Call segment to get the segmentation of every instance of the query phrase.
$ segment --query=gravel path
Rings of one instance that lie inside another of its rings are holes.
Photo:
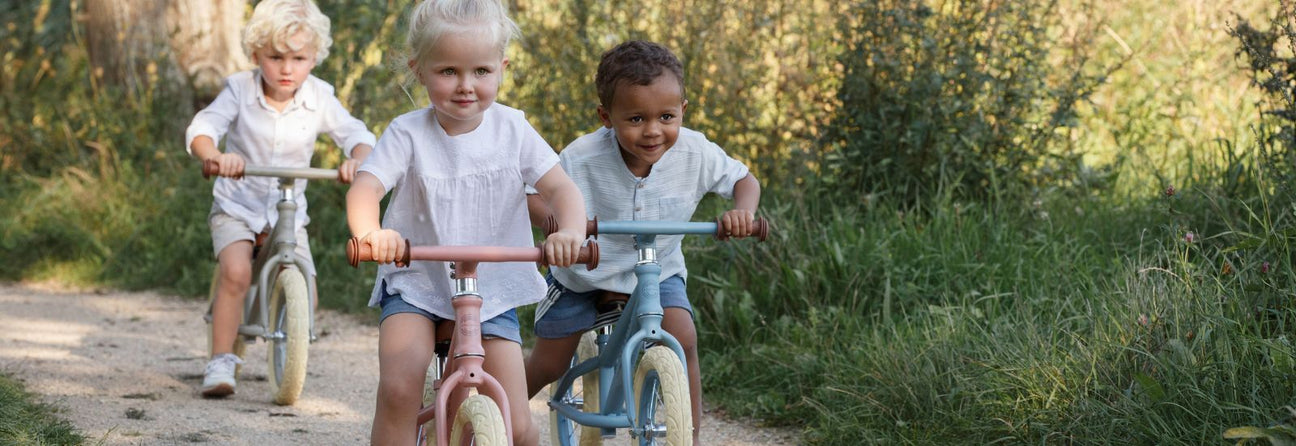
[[[205,361],[206,338],[201,314],[206,303],[151,293],[77,292],[22,285],[0,285],[0,372],[24,381],[29,391],[42,395],[44,400],[64,409],[61,414],[86,434],[93,444],[118,445],[196,444],[298,445],[367,444],[377,382],[377,328],[360,317],[325,311],[317,315],[318,340],[311,346],[307,384],[298,403],[289,407],[275,406],[269,399],[264,343],[250,344],[237,394],[222,400],[203,400],[196,391]],[[794,443],[795,437],[787,430],[765,429],[706,415],[703,436],[704,444],[737,446]],[[531,402],[534,421],[547,430],[547,408],[539,396]],[[627,439],[619,438],[606,444],[631,444]],[[549,443],[545,432],[540,443]]]

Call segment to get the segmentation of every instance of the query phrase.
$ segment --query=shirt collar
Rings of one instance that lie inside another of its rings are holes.
[[[313,81],[314,76],[309,74],[307,78],[303,83],[296,93],[290,105],[299,105],[311,111],[316,111],[318,107],[318,96],[316,87]],[[254,69],[254,76],[252,77],[255,94],[248,97],[248,105],[259,105],[264,99],[264,91],[262,87],[263,79],[261,69]]]

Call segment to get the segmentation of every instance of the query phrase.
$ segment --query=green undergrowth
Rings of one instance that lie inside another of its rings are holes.
[[[1292,266],[1288,239],[1292,207],[1266,201],[1270,188],[1254,181],[1250,191],[1190,185],[1172,192],[1152,190],[1140,197],[1048,197],[1028,202],[978,206],[946,200],[924,209],[908,210],[882,204],[854,210],[806,205],[807,200],[772,199],[763,209],[777,226],[767,243],[694,241],[690,258],[690,293],[699,312],[707,397],[733,413],[802,428],[808,444],[1211,444],[1232,425],[1267,425],[1292,398]]]
[[[57,407],[33,402],[35,397],[28,393],[20,383],[4,375],[0,375],[0,444],[19,446],[52,445],[79,445],[85,443],[85,438],[69,423],[58,416],[59,411]]]

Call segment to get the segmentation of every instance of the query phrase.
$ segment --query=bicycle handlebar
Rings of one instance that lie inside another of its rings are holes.
[[[541,266],[549,266],[545,260],[543,249],[538,247],[460,246],[411,246],[410,241],[405,239],[406,248],[404,257],[393,262],[399,267],[407,267],[411,260],[452,262],[461,261],[486,262],[535,262]],[[348,242],[346,248],[348,263],[355,268],[362,261],[373,261],[371,247],[362,243],[359,238],[353,237]],[[587,246],[581,246],[576,263],[586,264],[587,271],[597,267],[599,260],[599,249],[596,242],[590,241]]]
[[[597,217],[587,222],[586,235],[596,237],[600,234],[647,234],[660,235],[691,234],[712,235],[719,240],[726,240],[732,237],[725,233],[719,218],[713,222],[646,221],[648,220],[600,222]],[[746,237],[755,237],[760,241],[764,241],[768,238],[769,224],[765,218],[761,217],[753,221],[752,233]],[[542,228],[547,235],[556,231],[557,225],[555,218],[551,215],[544,223]]]
[[[305,168],[296,168],[253,166],[244,166],[243,171],[232,177],[239,178],[247,175],[270,177],[300,179],[335,180],[340,180],[340,172],[335,169]],[[208,179],[212,176],[218,175],[220,170],[219,164],[213,159],[203,160],[202,172],[204,179]]]

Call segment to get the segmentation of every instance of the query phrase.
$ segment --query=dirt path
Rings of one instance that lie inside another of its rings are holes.
[[[65,410],[61,413],[93,440],[108,445],[201,444],[296,445],[367,444],[377,382],[376,327],[362,323],[358,317],[324,311],[317,315],[318,341],[311,345],[307,385],[298,404],[287,408],[270,403],[263,342],[250,345],[237,394],[223,400],[204,400],[196,394],[205,360],[206,339],[201,315],[204,303],[150,293],[74,292],[19,285],[0,285],[0,371],[23,381],[30,390]],[[760,428],[719,419],[707,413],[703,435],[705,445],[737,445],[792,444],[795,437],[786,431]],[[547,409],[539,396],[531,402],[534,421],[547,430]],[[607,444],[631,444],[620,439]],[[546,432],[540,442],[548,444]]]

